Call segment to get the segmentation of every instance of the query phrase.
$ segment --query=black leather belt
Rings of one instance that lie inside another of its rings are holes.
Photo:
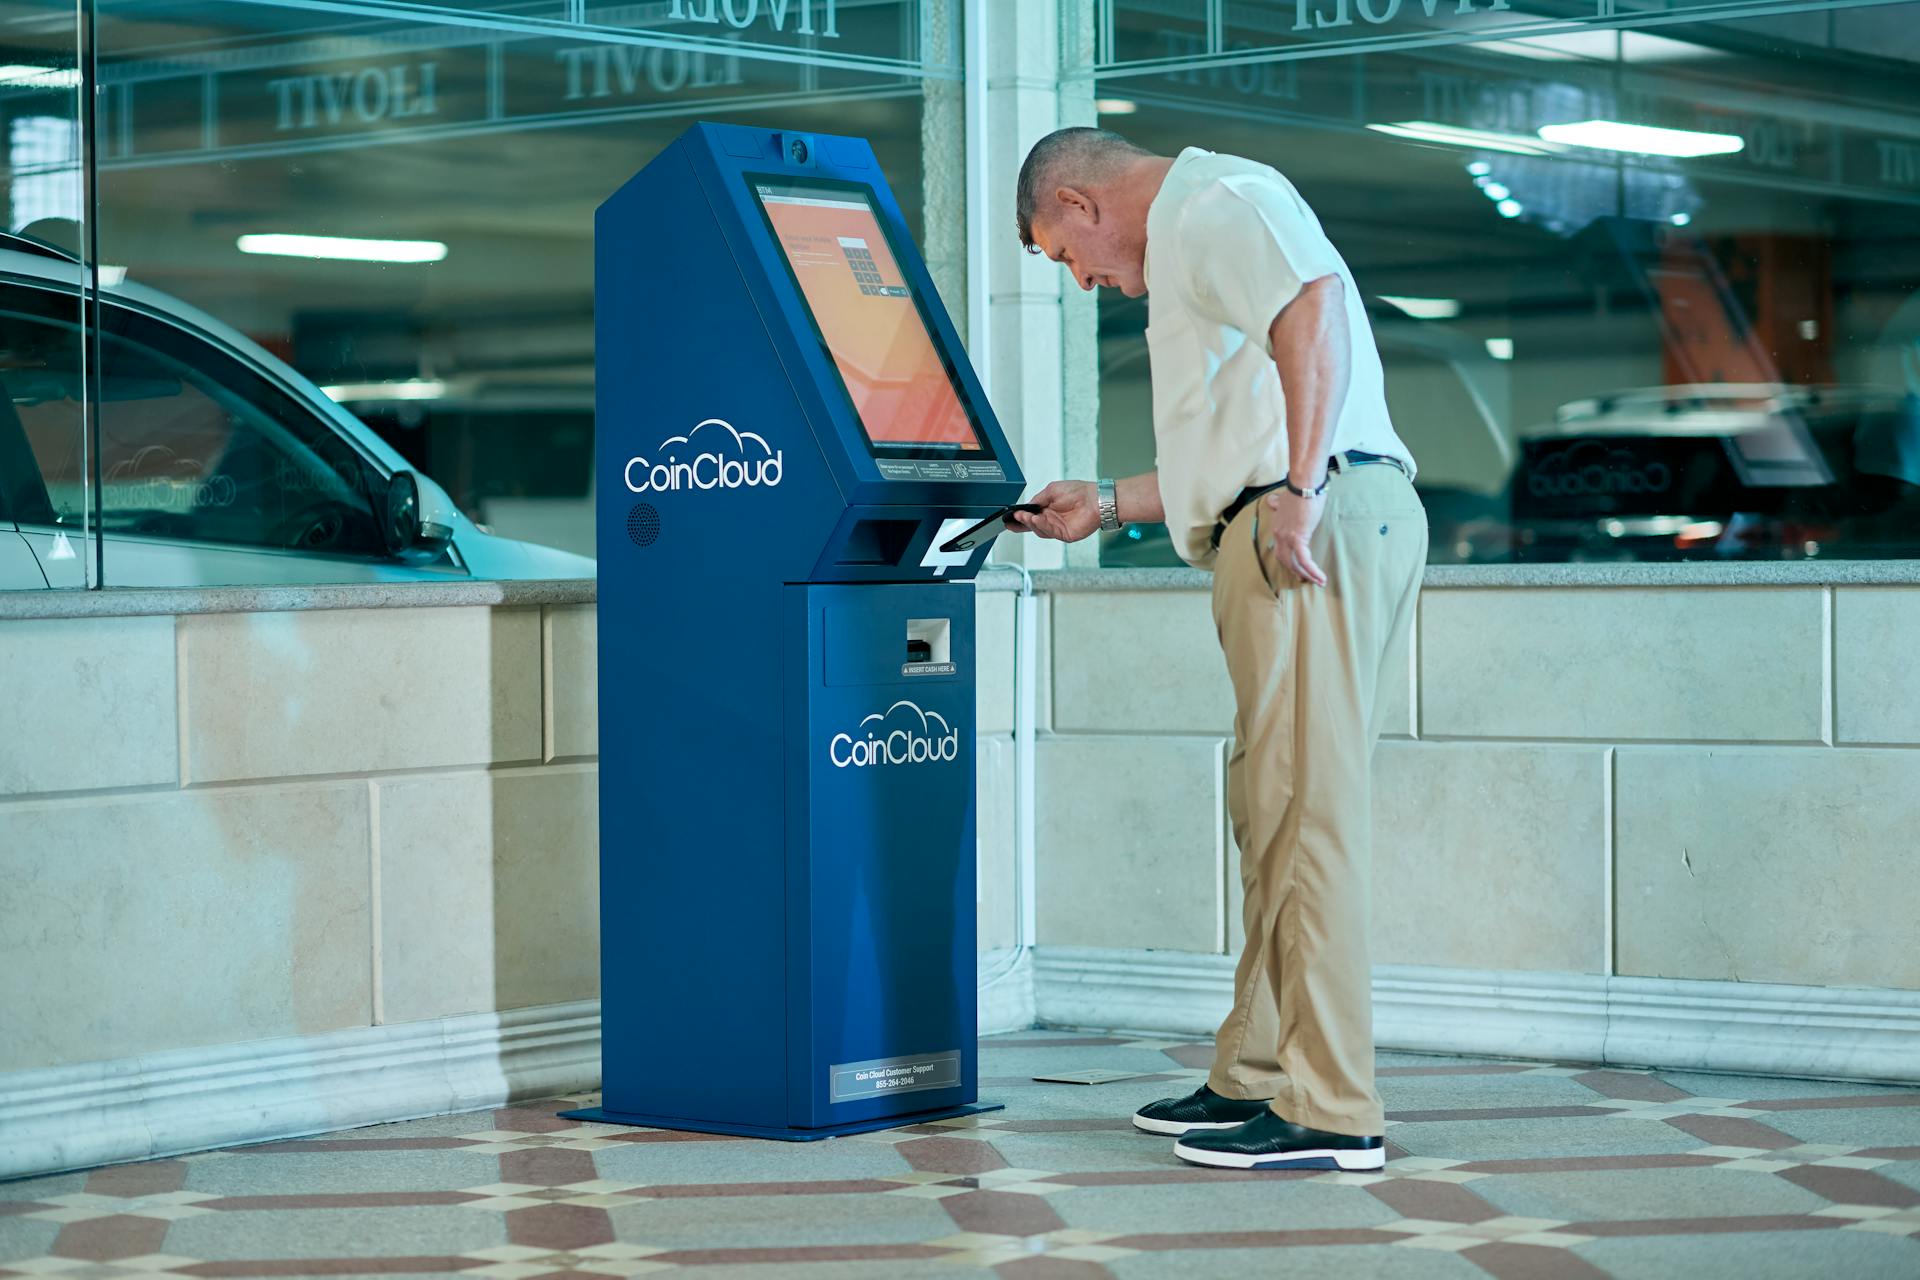
[[[1213,549],[1217,551],[1224,532],[1238,514],[1250,503],[1280,487],[1283,482],[1274,482],[1268,484],[1243,488],[1221,515],[1213,528],[1210,541]],[[1396,457],[1355,450],[1347,450],[1329,457],[1328,468],[1331,474],[1348,468],[1372,464],[1389,464],[1412,477],[1405,463]]]
[[[1213,549],[1217,551],[1224,532],[1241,510],[1260,497],[1281,487],[1281,481],[1268,484],[1244,488],[1228,506],[1213,527],[1210,540]]]

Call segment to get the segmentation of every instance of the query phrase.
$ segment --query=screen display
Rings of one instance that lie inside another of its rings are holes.
[[[903,448],[934,455],[982,450],[979,433],[956,387],[951,370],[935,344],[866,192],[855,185],[759,180],[754,188],[827,350],[836,365],[870,442],[893,453]]]

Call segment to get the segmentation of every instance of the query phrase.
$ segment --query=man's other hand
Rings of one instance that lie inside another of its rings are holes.
[[[1311,555],[1310,542],[1320,521],[1324,506],[1323,497],[1303,498],[1287,490],[1279,490],[1263,498],[1271,513],[1267,522],[1278,563],[1304,581],[1320,586],[1327,585],[1327,578]]]
[[[1044,538],[1066,542],[1077,542],[1096,532],[1100,525],[1097,485],[1087,481],[1055,481],[1028,501],[1043,508],[1038,512],[1014,512],[1009,518],[1009,527],[1018,531],[1031,532]]]

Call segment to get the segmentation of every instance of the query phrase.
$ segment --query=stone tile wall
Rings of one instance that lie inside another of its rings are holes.
[[[590,606],[376,609],[12,621],[0,626],[0,1006],[10,1013],[0,1071],[597,996],[595,634]],[[1920,588],[1428,588],[1412,659],[1377,763],[1375,957],[1382,963],[1920,989],[1920,957],[1903,904],[1920,897]],[[1227,953],[1241,945],[1240,878],[1223,799],[1233,711],[1203,592],[1190,590],[1043,593],[1038,602],[1038,940],[1041,944]],[[1014,597],[988,590],[979,597],[980,946],[1015,942]]]
[[[593,608],[475,606],[10,621],[0,625],[0,1003],[0,1072],[586,998],[599,993]]]
[[[1905,904],[1920,894],[1920,588],[1817,586],[1426,588],[1410,672],[1377,757],[1374,955],[1378,963],[1920,988],[1920,952]],[[1232,952],[1241,942],[1238,860],[1225,819],[1223,759],[1232,742],[1232,702],[1203,590],[1061,592],[1050,596],[1051,683],[1039,746],[1040,944]]]
[[[0,1073],[162,1051],[586,999],[598,996],[596,633],[589,606],[391,608],[0,622]],[[1013,945],[1013,599],[1005,593],[981,594],[980,941],[984,949]]]

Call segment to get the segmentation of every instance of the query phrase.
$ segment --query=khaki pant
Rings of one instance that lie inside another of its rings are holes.
[[[1235,744],[1228,768],[1228,801],[1245,893],[1245,946],[1237,967],[1234,1007],[1218,1031],[1210,1088],[1235,1099],[1273,1098],[1272,1110],[1298,1124],[1341,1134],[1381,1135],[1385,1118],[1374,1080],[1368,929],[1371,867],[1371,756],[1383,723],[1380,690],[1388,672],[1404,666],[1429,537],[1425,513],[1410,481],[1394,466],[1373,463],[1334,476],[1311,548],[1329,583],[1314,587],[1280,566],[1269,540],[1266,501],[1250,503],[1223,534],[1214,573],[1212,608],[1236,698]]]

